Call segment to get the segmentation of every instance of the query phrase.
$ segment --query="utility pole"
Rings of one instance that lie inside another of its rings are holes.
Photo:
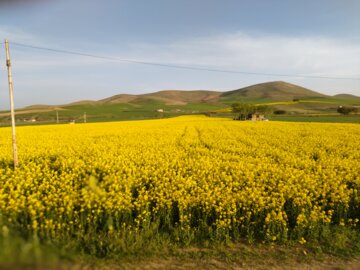
[[[59,123],[59,118],[58,111],[56,111],[56,121],[58,125]]]
[[[10,107],[11,113],[12,133],[13,154],[14,163],[14,167],[15,169],[18,165],[17,147],[16,140],[15,118],[14,106],[13,89],[13,83],[12,78],[11,65],[9,47],[8,41],[6,38],[5,42],[6,56],[6,62],[8,73],[9,92],[10,96]]]
[[[87,121],[87,116],[85,111],[84,113],[84,123],[88,122]]]

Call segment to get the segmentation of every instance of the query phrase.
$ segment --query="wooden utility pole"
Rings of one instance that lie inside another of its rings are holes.
[[[85,111],[84,113],[84,123],[88,122],[87,121],[87,116]]]
[[[59,118],[58,111],[56,111],[56,119],[58,125],[59,123]]]
[[[11,113],[12,133],[13,155],[14,163],[14,167],[17,167],[18,165],[17,147],[16,140],[15,118],[14,106],[13,89],[12,74],[11,69],[11,65],[9,47],[8,41],[6,38],[5,42],[6,56],[6,62],[8,73],[9,92],[10,96],[10,107]]]

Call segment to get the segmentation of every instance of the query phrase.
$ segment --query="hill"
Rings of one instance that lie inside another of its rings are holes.
[[[327,97],[326,95],[307,89],[303,87],[292,84],[286,82],[278,81],[270,82],[258,84],[235,90],[223,93],[220,97],[224,100],[253,99],[275,100],[278,101],[289,101],[293,99],[322,98]]]
[[[118,95],[112,96],[98,101],[97,103],[106,103],[110,104],[119,103],[127,103],[131,102],[137,98],[137,96],[135,95],[124,94],[120,94]]]
[[[219,96],[221,95],[221,92],[202,90],[189,91],[173,90],[166,90],[147,94],[135,95],[122,94],[113,96],[105,99],[100,100],[99,103],[132,103],[139,104],[149,102],[149,100],[163,102],[167,105],[184,105],[188,103],[205,102],[217,101]]]
[[[84,114],[86,111],[87,121],[108,121],[138,119],[147,119],[169,117],[187,114],[196,114],[206,112],[215,112],[219,115],[223,112],[228,112],[231,104],[238,101],[259,104],[267,104],[272,106],[277,110],[282,110],[291,115],[306,114],[337,114],[336,109],[340,105],[360,106],[360,98],[353,95],[343,94],[332,96],[325,95],[300,86],[280,81],[275,81],[248,86],[243,88],[225,92],[205,90],[194,90],[190,91],[174,90],[165,90],[151,93],[141,94],[120,94],[99,100],[84,100],[62,105],[35,105],[16,110],[18,123],[27,122],[31,119],[35,119],[37,123],[53,123],[59,114],[60,122],[79,121],[84,121]],[[10,119],[9,112],[3,111],[0,115],[0,125],[8,125]],[[300,101],[292,101],[297,98]]]
[[[67,105],[79,105],[92,104],[96,104],[97,102],[98,101],[90,100],[83,100],[79,101],[73,102]]]
[[[288,101],[297,98],[320,98],[327,97],[326,95],[292,84],[279,81],[258,84],[235,90],[226,92],[203,90],[181,91],[183,90],[165,90],[152,93],[136,95],[122,94],[117,95],[97,101],[100,103],[109,103],[113,104],[120,103],[129,103],[138,104],[147,103],[150,101],[162,102],[166,105],[185,105],[191,103],[220,103],[228,101],[247,100],[253,100],[258,99],[282,101]]]
[[[338,94],[333,96],[334,98],[349,99],[360,99],[360,97],[355,95],[342,93],[343,94]]]

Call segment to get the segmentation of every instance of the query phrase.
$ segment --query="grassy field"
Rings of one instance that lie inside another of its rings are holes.
[[[307,114],[309,115],[303,114],[296,114],[292,115],[270,115],[266,116],[270,121],[289,122],[308,122],[331,123],[356,123],[354,124],[360,123],[360,114],[352,115],[346,115],[346,116],[338,114]],[[211,114],[211,117],[226,118],[233,119],[234,115],[235,114],[231,113],[218,112]]]
[[[37,125],[52,124],[56,123],[56,111],[58,111],[60,123],[67,124],[72,121],[79,123],[84,123],[84,113],[86,112],[88,123],[118,121],[156,119],[169,118],[185,115],[196,115],[200,113],[207,114],[211,113],[212,116],[219,117],[234,118],[228,107],[216,104],[210,104],[200,103],[198,104],[188,104],[181,107],[177,106],[160,104],[152,104],[145,107],[141,106],[137,107],[128,104],[94,105],[79,105],[69,106],[63,109],[56,110],[32,111],[18,111],[16,117],[18,126],[27,125]],[[298,110],[302,112],[317,112],[315,113],[300,113],[288,115],[271,115],[267,116],[270,120],[275,121],[304,122],[317,122],[360,123],[360,115],[343,115],[337,114],[335,109],[329,113],[327,109],[321,110],[321,106],[315,105],[318,104],[313,102],[305,103],[306,104],[311,104],[311,108],[307,107],[302,107]],[[0,126],[10,126],[10,119],[8,115],[4,116],[0,114]],[[289,106],[298,106],[281,103],[279,107]],[[162,108],[165,112],[157,112],[158,108]],[[36,119],[36,122],[31,122],[30,119]],[[313,110],[314,105],[317,109]],[[292,108],[296,111],[296,107]]]
[[[336,115],[338,106],[360,106],[360,97],[349,95],[328,96],[294,85],[283,82],[269,82],[227,92],[205,91],[179,91],[171,90],[139,95],[117,95],[98,101],[84,101],[73,104],[53,106],[39,105],[16,110],[16,118],[19,125],[50,124],[56,122],[56,115],[58,111],[60,123],[67,123],[71,121],[84,122],[84,112],[87,116],[87,122],[97,122],[131,120],[153,119],[166,118],[184,115],[214,112],[229,112],[231,105],[235,102],[242,102],[260,105],[270,105],[276,110],[284,110],[289,117],[272,117],[278,120],[287,119],[287,121],[313,121],[315,118],[308,118],[308,114]],[[10,113],[3,110],[0,114],[0,126],[8,126],[10,122]],[[359,122],[356,117],[343,118],[339,117],[331,119],[325,116],[324,121]],[[316,118],[318,122],[323,118]],[[223,115],[230,118],[230,115]]]
[[[358,258],[360,250],[359,216],[360,211],[359,152],[360,126],[356,124],[268,122],[245,122],[201,116],[185,116],[169,119],[71,125],[53,125],[18,128],[18,146],[20,165],[16,170],[12,169],[10,128],[0,128],[0,197],[0,265],[16,267],[23,265],[61,265],[69,263],[73,266],[99,264],[106,268],[121,262],[141,266],[149,262],[164,268],[169,265],[167,260],[176,263],[179,257],[194,267],[199,264],[211,266],[214,261],[226,268],[243,264],[253,266],[250,261],[278,264],[277,258],[288,258],[289,264],[299,261],[305,264],[310,260],[330,260],[334,257],[340,266],[343,262],[340,258]],[[143,261],[134,259],[140,257]]]
[[[153,119],[166,118],[190,114],[196,114],[213,110],[224,107],[224,105],[203,103],[191,103],[179,106],[175,105],[166,105],[162,102],[151,101],[145,104],[138,105],[134,104],[88,104],[74,105],[57,108],[43,109],[20,110],[16,111],[16,117],[18,125],[51,124],[56,122],[56,116],[58,111],[59,123],[68,123],[75,120],[76,122],[80,123],[84,122],[84,114],[86,111],[87,122],[101,122],[112,121],[135,120]],[[10,117],[8,113],[4,112],[0,113],[0,126],[10,126]],[[157,109],[161,109],[165,112],[158,112]],[[30,119],[36,119],[36,122],[31,122]]]
[[[277,121],[298,122],[314,122],[335,123],[360,123],[360,114],[356,115],[349,115],[345,116],[341,115],[273,115],[268,118],[272,121]]]

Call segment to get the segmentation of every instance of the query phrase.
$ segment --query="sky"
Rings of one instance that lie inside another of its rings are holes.
[[[17,108],[34,104],[63,104],[80,100],[96,100],[122,93],[137,94],[171,89],[188,90],[199,89],[227,91],[258,83],[281,80],[296,84],[329,95],[341,93],[360,94],[360,1],[356,0],[248,0],[102,0],[16,0],[8,1],[0,0],[0,42],[9,38],[14,85],[15,104]],[[335,77],[356,79],[322,79],[216,72],[170,68],[101,59],[22,47],[11,43],[16,43],[77,52],[119,59],[124,59],[200,68],[231,70],[254,73]],[[4,45],[0,43],[0,110],[8,108],[9,101],[8,92]]]

